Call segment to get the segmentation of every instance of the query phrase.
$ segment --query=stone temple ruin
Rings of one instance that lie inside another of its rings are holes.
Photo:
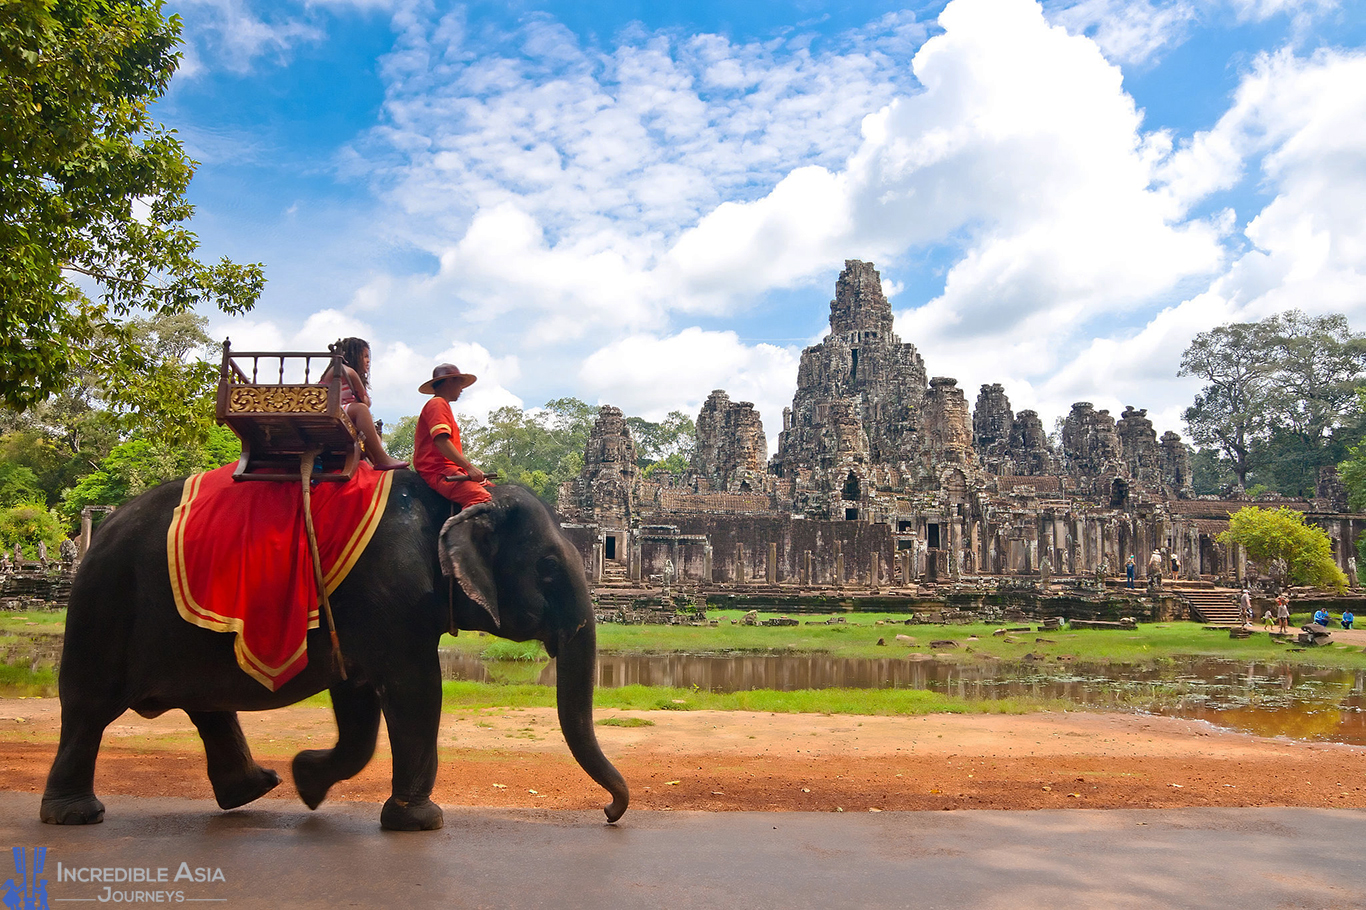
[[[586,450],[582,473],[561,488],[560,510],[596,581],[613,574],[639,580],[666,573],[683,585],[715,586],[764,584],[880,590],[978,583],[1047,585],[1124,575],[1126,560],[1133,557],[1141,584],[1146,585],[1154,552],[1170,578],[1173,556],[1182,579],[1236,583],[1246,578],[1246,560],[1215,540],[1246,499],[1193,496],[1189,450],[1173,431],[1157,436],[1145,410],[1127,406],[1119,418],[1078,401],[1064,420],[1056,448],[1034,410],[1014,412],[1002,384],[983,384],[972,405],[952,377],[929,377],[920,352],[893,332],[893,314],[873,264],[849,259],[838,279],[825,339],[802,352],[792,407],[784,409],[775,454],[765,465],[766,437],[752,403],[732,401],[722,389],[711,392],[697,419],[696,452],[686,473],[643,478],[635,465],[635,448],[620,409],[603,405]],[[1346,514],[1345,492],[1330,471],[1313,500],[1275,499],[1274,504],[1299,509],[1331,535],[1340,567],[1354,570],[1354,540],[1366,526],[1366,517]]]

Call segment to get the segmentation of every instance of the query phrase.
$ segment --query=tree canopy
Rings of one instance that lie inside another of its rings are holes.
[[[1200,377],[1205,384],[1184,416],[1192,440],[1215,457],[1206,456],[1205,477],[1217,477],[1224,468],[1245,488],[1253,479],[1285,494],[1311,495],[1319,468],[1341,460],[1348,442],[1359,438],[1363,412],[1355,394],[1366,368],[1366,335],[1353,333],[1344,315],[1310,317],[1293,310],[1255,323],[1229,324],[1198,334],[1184,353],[1179,375]]]
[[[183,379],[140,329],[140,320],[184,315],[203,302],[234,314],[251,308],[265,283],[261,267],[222,261],[209,267],[194,258],[199,241],[186,225],[194,210],[184,197],[194,167],[174,133],[152,120],[147,107],[164,93],[178,62],[179,18],[163,16],[161,0],[22,0],[0,4],[0,285],[0,405],[20,412],[66,389],[82,371],[105,378],[111,402],[136,410],[148,394],[170,400]]]
[[[1249,505],[1230,515],[1230,528],[1218,536],[1219,542],[1227,545],[1235,543],[1244,547],[1249,558],[1271,574],[1276,575],[1276,560],[1283,560],[1286,567],[1284,580],[1294,584],[1334,588],[1341,592],[1347,584],[1346,575],[1336,566],[1330,538],[1321,528],[1306,524],[1303,513],[1287,508],[1265,509]]]
[[[636,446],[638,466],[647,477],[659,470],[682,473],[689,465],[695,445],[696,428],[693,419],[683,412],[675,410],[669,413],[662,422],[654,423],[639,417],[627,417],[626,422]]]
[[[555,504],[560,484],[577,475],[583,464],[583,453],[592,427],[595,408],[575,398],[561,398],[547,402],[543,408],[529,411],[509,406],[493,411],[484,422],[463,416],[458,417],[465,454],[482,470],[497,472],[502,480],[520,483],[530,488],[547,503]]]

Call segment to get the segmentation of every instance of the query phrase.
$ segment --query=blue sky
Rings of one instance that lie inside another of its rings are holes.
[[[1003,382],[1015,409],[1036,408],[1049,426],[1076,401],[1147,407],[1159,430],[1174,429],[1197,387],[1174,374],[1191,336],[1223,322],[1258,319],[1291,307],[1345,314],[1366,325],[1366,22],[1363,5],[1262,0],[968,0],[908,6],[882,2],[435,2],[431,0],[169,0],[184,22],[184,61],[157,113],[202,163],[190,191],[204,254],[265,263],[269,284],[255,312],[232,320],[212,313],[212,332],[245,349],[318,349],[344,333],[372,341],[375,409],[390,421],[420,408],[416,386],[443,360],[482,376],[461,404],[469,414],[572,395],[654,420],[677,408],[694,415],[713,387],[757,404],[773,447],[803,347],[823,336],[835,279],[845,258],[875,261],[895,310],[898,335],[917,346],[931,375],[955,376],[972,402],[981,383]]]

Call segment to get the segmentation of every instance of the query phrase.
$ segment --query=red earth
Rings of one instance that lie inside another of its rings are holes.
[[[872,717],[693,711],[599,712],[597,718],[639,718],[650,725],[597,727],[604,750],[627,778],[635,810],[808,811],[1259,806],[1366,808],[1366,747],[1271,739],[1220,730],[1200,722],[1140,715],[1089,713]],[[605,803],[606,795],[575,764],[561,738],[553,709],[498,709],[449,713],[442,720],[440,769],[433,799],[445,805],[582,809]],[[200,746],[189,718],[175,711],[151,721],[129,712],[107,729],[96,777],[97,794],[212,798]],[[60,729],[57,699],[0,699],[0,790],[41,792]],[[242,716],[243,727],[260,763],[278,770],[286,781],[265,799],[297,799],[288,780],[289,759],[295,752],[332,743],[336,730],[327,708],[295,707]],[[381,802],[388,796],[391,761],[383,733],[376,757],[361,775],[332,789],[333,800]]]

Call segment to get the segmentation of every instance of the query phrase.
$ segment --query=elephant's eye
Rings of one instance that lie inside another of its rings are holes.
[[[555,581],[559,574],[560,566],[559,560],[552,556],[545,556],[538,560],[537,567],[537,571],[543,583],[549,584]]]

